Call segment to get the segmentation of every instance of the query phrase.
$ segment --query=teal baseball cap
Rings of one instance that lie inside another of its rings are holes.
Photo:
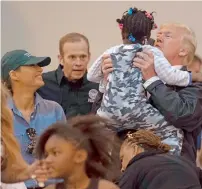
[[[37,65],[41,67],[43,67],[49,65],[51,61],[51,58],[49,57],[37,57],[32,55],[26,51],[24,50],[14,50],[9,52],[8,52],[2,57],[1,62],[1,78],[4,80],[8,79],[9,73],[10,71],[15,70],[21,66],[32,65]]]

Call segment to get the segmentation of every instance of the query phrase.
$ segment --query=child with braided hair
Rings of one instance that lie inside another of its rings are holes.
[[[181,86],[186,86],[192,83],[192,80],[197,80],[197,76],[193,73],[176,69],[177,68],[172,67],[161,51],[157,48],[150,45],[147,45],[151,35],[151,31],[157,27],[154,21],[153,14],[146,11],[135,8],[131,8],[124,13],[121,19],[117,19],[122,34],[123,44],[110,48],[94,62],[88,72],[88,80],[100,83],[100,91],[104,93],[101,107],[97,110],[97,114],[102,117],[112,120],[115,123],[113,128],[119,133],[125,130],[132,129],[154,129],[159,136],[161,136],[165,143],[171,145],[171,152],[179,155],[181,152],[183,137],[183,132],[177,128],[168,123],[158,110],[148,103],[143,86],[143,80],[142,75],[139,69],[132,66],[132,61],[138,51],[141,51],[145,49],[149,50],[153,53],[154,57],[155,70],[159,78],[167,84]],[[113,66],[113,70],[105,81],[101,68],[102,56],[105,54],[110,54],[112,59]]]
[[[160,138],[151,131],[142,130],[138,130],[138,131],[128,134],[127,137],[121,146],[120,157],[122,161],[122,168],[123,174],[119,181],[119,187],[122,189],[143,189],[147,188],[152,189],[173,189],[184,188],[182,189],[194,188],[198,189],[201,188],[201,170],[194,165],[194,164],[183,157],[170,155],[167,153],[171,148],[169,145],[162,143]]]

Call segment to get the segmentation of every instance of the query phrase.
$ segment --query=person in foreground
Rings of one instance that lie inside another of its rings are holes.
[[[46,189],[118,189],[118,187],[111,182],[104,179],[112,180],[117,178],[115,174],[119,172],[119,149],[116,145],[114,133],[107,129],[106,125],[107,125],[106,121],[97,116],[90,115],[88,116],[77,116],[73,118],[66,123],[56,123],[49,127],[40,137],[36,147],[36,155],[38,159],[44,159],[50,166],[52,172],[48,177],[55,178],[60,178],[64,179],[64,182],[46,187]],[[113,153],[109,152],[113,149]]]
[[[119,181],[119,187],[122,189],[171,189],[180,189],[178,188],[187,189],[201,189],[202,183],[202,177],[201,170],[195,166],[192,162],[183,157],[179,156],[173,156],[166,153],[170,150],[170,146],[161,142],[160,138],[152,133],[151,131],[140,130],[133,133],[128,134],[127,137],[121,146],[120,157],[122,161],[122,168],[123,174]]]
[[[9,93],[5,86],[2,84],[0,85],[1,89],[1,180],[1,184],[2,188],[12,189],[19,188],[17,189],[22,189],[26,188],[25,184],[21,182],[32,178],[33,175],[41,181],[44,181],[46,177],[44,176],[48,173],[48,169],[47,169],[43,166],[44,168],[42,169],[40,161],[37,161],[31,165],[28,165],[23,158],[20,152],[20,146],[17,141],[18,140],[14,137],[13,120],[12,113],[8,107],[7,104],[7,98],[9,97]],[[9,183],[10,184],[5,184],[5,183]]]

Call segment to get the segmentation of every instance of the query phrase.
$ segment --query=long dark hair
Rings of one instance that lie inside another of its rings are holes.
[[[88,115],[86,116],[77,116],[71,119],[66,123],[56,123],[49,127],[40,137],[36,146],[36,156],[40,159],[44,157],[45,145],[48,140],[52,135],[56,135],[61,137],[66,140],[76,142],[80,148],[87,150],[88,156],[86,163],[86,172],[89,177],[102,178],[110,180],[114,180],[118,176],[119,170],[119,143],[113,132],[107,128],[108,121],[97,116],[93,115]]]

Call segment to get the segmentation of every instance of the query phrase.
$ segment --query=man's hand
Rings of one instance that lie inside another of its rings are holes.
[[[145,81],[157,75],[154,68],[154,60],[153,53],[145,50],[141,51],[143,52],[138,52],[136,57],[135,57],[133,61],[133,65],[141,70],[143,77]]]
[[[102,60],[102,71],[104,75],[104,78],[107,78],[109,73],[111,73],[113,71],[113,67],[112,60],[110,55],[103,55]]]

